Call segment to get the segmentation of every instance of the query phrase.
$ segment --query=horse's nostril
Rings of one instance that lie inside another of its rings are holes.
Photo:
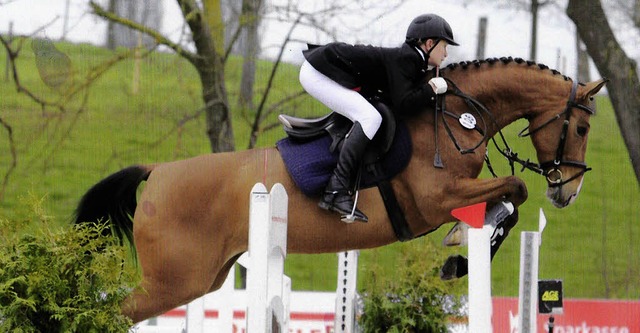
[[[568,198],[567,202],[567,206],[568,205],[572,203],[577,199],[578,193],[574,193]]]

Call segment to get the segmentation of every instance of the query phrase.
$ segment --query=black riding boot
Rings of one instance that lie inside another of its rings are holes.
[[[319,205],[323,209],[330,210],[342,214],[342,221],[347,222],[352,222],[354,218],[367,223],[368,219],[357,207],[354,211],[354,203],[352,189],[352,182],[360,167],[362,157],[370,141],[363,131],[359,122],[355,122],[345,139],[339,155],[337,166],[333,173],[326,188]],[[352,213],[353,211],[353,218],[350,218]]]

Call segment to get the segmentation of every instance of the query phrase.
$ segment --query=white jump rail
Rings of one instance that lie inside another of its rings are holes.
[[[291,281],[284,278],[284,262],[287,252],[286,248],[287,244],[288,198],[284,187],[280,184],[275,184],[268,194],[263,184],[259,183],[253,187],[251,195],[250,216],[249,249],[248,253],[250,265],[247,269],[247,283],[248,303],[246,320],[248,332],[271,332],[273,327],[277,327],[277,332],[288,332],[289,309],[288,307]],[[285,293],[285,288],[289,289]]]
[[[493,332],[492,319],[493,314],[491,290],[491,237],[495,230],[497,223],[505,218],[509,215],[514,212],[514,206],[509,202],[502,202],[491,209],[485,216],[484,225],[480,228],[468,228],[468,320],[468,332]]]
[[[336,300],[334,323],[334,333],[355,333],[357,326],[357,319],[356,315],[359,297],[356,286],[357,284],[357,272],[359,251],[355,250],[338,253],[338,272],[337,277]]]
[[[537,332],[537,316],[538,306],[537,302],[538,288],[539,252],[542,239],[542,233],[546,225],[546,218],[542,209],[540,209],[539,216],[539,226],[538,231],[534,232],[526,231],[521,232],[520,262],[519,285],[518,314],[518,333],[533,333]]]

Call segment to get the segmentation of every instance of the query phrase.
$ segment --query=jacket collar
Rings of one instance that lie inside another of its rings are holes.
[[[420,47],[414,46],[413,47],[419,54],[423,60],[424,61],[426,62],[426,54]]]
[[[406,43],[408,47],[414,50],[415,52],[419,54],[422,59],[424,63],[424,68],[426,69],[430,69],[434,67],[432,66],[430,66],[426,57],[426,52],[419,47],[410,45],[411,44]]]

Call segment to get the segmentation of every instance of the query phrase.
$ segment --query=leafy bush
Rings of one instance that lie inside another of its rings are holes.
[[[440,264],[444,262],[444,258],[430,241],[425,239],[424,245],[415,241],[403,245],[401,258],[399,258],[395,276],[385,278],[377,274],[378,267],[374,266],[368,268],[364,274],[366,278],[363,282],[364,313],[360,319],[359,323],[364,332],[415,332],[426,333],[447,332],[447,323],[450,317],[455,316],[459,311],[460,304],[457,297],[452,296],[461,290],[461,284],[456,282],[445,282],[440,280],[439,275]]]
[[[138,278],[135,269],[125,270],[123,265],[127,258],[126,249],[119,245],[115,237],[100,237],[103,227],[87,225],[74,227],[69,230],[52,230],[45,217],[40,218],[42,229],[35,235],[27,234],[19,230],[19,223],[11,223],[7,220],[0,218],[0,309],[0,332],[127,332],[132,325],[131,320],[120,313],[120,304],[137,284]],[[24,225],[31,222],[25,220]]]

